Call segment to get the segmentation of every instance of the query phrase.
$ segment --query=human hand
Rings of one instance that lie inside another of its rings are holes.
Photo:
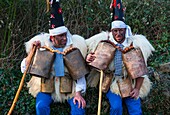
[[[41,44],[40,41],[35,41],[32,43],[32,47],[29,53],[28,52],[28,57],[27,55],[25,62],[26,60],[26,65],[28,65],[28,64],[31,60],[32,55],[34,52],[35,51],[34,46],[37,46],[35,47],[40,48]]]
[[[137,97],[138,99],[139,93],[139,89],[135,88],[130,92],[130,95],[131,97],[136,99]]]
[[[76,92],[75,96],[73,100],[73,102],[75,105],[77,101],[78,103],[78,108],[83,107],[81,108],[85,108],[86,104],[86,102],[83,97],[82,97],[80,92]]]
[[[32,49],[35,45],[38,49],[39,48],[41,47],[41,42],[39,41],[34,41],[32,44]]]
[[[86,62],[90,63],[91,62],[95,60],[96,56],[95,57],[94,53],[89,53],[86,58]]]

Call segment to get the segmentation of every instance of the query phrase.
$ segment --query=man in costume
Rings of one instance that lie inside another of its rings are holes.
[[[27,85],[29,88],[29,93],[35,97],[36,97],[36,114],[39,115],[49,115],[50,113],[50,104],[53,102],[65,102],[65,100],[67,100],[71,108],[71,115],[83,115],[85,114],[85,110],[86,102],[83,97],[82,94],[84,94],[86,90],[86,86],[85,73],[81,75],[78,79],[72,79],[71,85],[66,84],[63,86],[61,82],[65,75],[66,76],[70,76],[68,69],[67,69],[63,59],[63,54],[60,52],[63,52],[68,48],[71,46],[75,47],[79,49],[83,57],[85,57],[87,53],[87,49],[84,38],[78,35],[71,35],[68,29],[64,25],[62,14],[62,11],[59,4],[59,0],[51,0],[50,2],[51,8],[50,25],[49,34],[47,33],[42,33],[38,35],[37,35],[27,42],[25,44],[28,55],[22,62],[21,65],[21,71],[24,72],[30,55],[32,51],[32,47],[35,46],[39,47],[46,46],[55,50],[59,52],[55,53],[55,57],[53,63],[52,69],[50,69],[50,78],[45,78],[37,77],[36,75],[32,76],[31,80],[29,81]],[[67,89],[67,88],[71,88],[71,92],[64,92],[62,88],[64,88],[63,87]],[[47,49],[42,48],[38,48],[43,51]],[[50,57],[47,61],[47,62],[51,60]],[[69,83],[66,79],[64,82]],[[41,57],[39,58],[43,59],[46,57]],[[80,71],[82,70],[78,70],[76,71]]]
[[[109,69],[113,74],[113,78],[108,82],[111,82],[107,91],[102,91],[107,94],[106,95],[109,101],[110,105],[110,115],[122,115],[123,110],[122,101],[124,101],[127,107],[129,115],[140,115],[142,114],[140,98],[144,98],[149,92],[151,87],[151,83],[146,73],[142,75],[135,78],[132,77],[131,72],[136,74],[140,73],[141,70],[142,72],[142,66],[136,63],[131,64],[132,66],[135,65],[134,69],[129,70],[128,68],[128,64],[126,65],[128,61],[122,60],[122,55],[124,55],[124,58],[126,53],[123,54],[122,52],[125,52],[125,49],[130,49],[131,45],[133,45],[133,49],[138,49],[142,52],[143,58],[139,59],[138,61],[144,60],[144,66],[148,65],[147,64],[147,59],[151,54],[151,52],[155,50],[152,46],[145,37],[146,36],[140,35],[133,35],[129,26],[125,24],[124,20],[123,11],[122,7],[121,0],[113,0],[110,6],[113,12],[113,20],[111,24],[111,32],[103,32],[92,37],[86,40],[86,42],[88,47],[89,53],[86,58],[86,60],[89,64],[89,65],[93,66],[93,62],[100,57],[95,52],[96,49],[101,40],[107,40],[109,39],[115,46],[114,45],[115,50],[113,59],[112,60],[108,66],[104,71],[106,75]],[[95,81],[100,79],[95,75],[98,74],[98,71],[92,70],[88,77],[87,81],[89,86],[94,87],[99,83]],[[137,58],[133,55],[130,55],[127,59],[132,62],[134,58]],[[129,79],[131,80],[127,82],[128,78]],[[101,62],[105,60],[100,60]],[[129,52],[131,51],[133,50],[129,50]]]

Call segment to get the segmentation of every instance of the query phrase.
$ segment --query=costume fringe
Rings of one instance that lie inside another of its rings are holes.
[[[140,48],[143,54],[146,65],[147,65],[147,61],[148,57],[152,54],[152,51],[156,50],[153,47],[146,38],[145,36],[141,35],[135,35],[127,38],[129,46],[133,42],[134,47],[136,48]],[[88,39],[86,39],[86,43],[88,48],[88,53],[93,52],[94,52],[98,44],[101,40],[107,40],[109,34],[109,40],[113,41],[113,37],[111,31],[110,33],[106,32],[102,32],[93,36]],[[142,85],[140,91],[139,97],[143,98],[147,96],[150,91],[151,87],[152,87],[152,83],[149,79],[148,76],[143,76],[144,78],[143,84]],[[96,87],[98,83],[99,80],[94,79],[94,75],[95,76],[98,74],[94,72],[91,72],[87,78],[87,83],[89,87]],[[110,90],[116,94],[120,95],[119,89],[117,84],[116,81],[117,80],[114,80],[111,85],[110,88]],[[109,65],[109,69],[112,71],[114,70],[114,66],[113,62]],[[135,86],[135,82],[134,81],[133,87]],[[95,80],[97,81],[94,81]]]
[[[67,101],[68,98],[72,98],[74,96],[75,90],[75,80],[73,83],[72,89],[72,93],[70,94],[64,94],[60,93],[60,78],[57,78],[56,76],[55,81],[55,90],[52,94],[52,97],[55,103],[56,102],[64,103],[66,99]]]
[[[74,96],[76,83],[74,82],[73,81],[72,92],[71,94],[61,94],[60,91],[60,78],[55,78],[54,80],[55,90],[52,94],[52,97],[55,102],[61,102],[61,103],[68,99],[68,98],[72,98]],[[40,41],[41,45],[42,46],[47,45],[45,46],[52,47],[53,45],[49,39],[50,39],[50,35],[46,33],[42,33],[34,37],[27,42],[25,44],[26,52],[29,53],[31,49],[32,45],[33,42],[36,41]],[[27,87],[29,88],[29,92],[33,97],[37,97],[36,96],[41,90],[41,78],[33,76],[32,76],[31,80],[27,83]],[[73,42],[73,46],[79,48],[84,58],[87,54],[87,47],[85,41],[86,40],[82,37],[78,35],[73,35],[72,38]],[[54,76],[54,70],[52,70],[51,75],[51,77]],[[65,66],[65,72],[69,72],[68,71]],[[67,48],[66,46],[65,50]]]
[[[88,53],[93,52],[94,52],[98,44],[101,40],[107,40],[109,35],[108,34],[110,33],[106,32],[102,31],[104,32],[102,32],[91,37],[85,40],[87,45],[88,51]]]
[[[82,54],[84,58],[85,58],[85,57],[87,54],[87,46],[84,38],[80,36],[75,34],[75,35],[72,36],[73,44],[73,46],[78,48]]]
[[[144,98],[148,95],[152,87],[152,83],[148,77],[149,76],[145,76],[144,80],[139,93],[139,97],[143,99]],[[117,80],[114,80],[111,85],[110,88],[110,90],[114,93],[118,95],[120,95],[119,86],[118,88]],[[135,85],[135,81],[132,85],[133,89]]]
[[[133,40],[133,46],[136,48],[140,48],[144,57],[145,63],[147,66],[147,60],[150,55],[152,55],[152,51],[156,51],[155,50],[153,47],[146,38],[145,36],[141,35],[133,35],[135,36],[131,36],[128,38],[128,42],[131,43]]]
[[[32,47],[33,42],[36,41],[40,41],[41,45],[42,46],[46,46],[51,47],[53,45],[51,41],[50,43],[50,35],[47,33],[41,33],[32,38],[27,42],[25,42],[26,53],[28,54],[30,51]]]
[[[36,97],[37,94],[39,94],[37,93],[41,91],[41,78],[39,77],[32,76],[31,80],[27,83],[27,87],[29,88],[29,93],[34,97]]]

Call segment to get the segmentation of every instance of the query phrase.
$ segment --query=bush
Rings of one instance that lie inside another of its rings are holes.
[[[21,79],[20,64],[22,59],[26,56],[25,49],[23,44],[35,35],[40,32],[48,32],[49,14],[50,13],[46,13],[46,1],[38,0],[26,0],[4,1],[1,0],[0,15],[0,44],[1,42],[0,51],[1,51],[0,58],[0,86],[2,90],[0,90],[0,113],[6,115],[11,105]],[[149,58],[149,65],[156,68],[159,64],[170,61],[170,17],[170,1],[166,0],[129,0],[127,1],[123,0],[123,4],[126,9],[125,13],[126,23],[131,26],[134,34],[141,34],[145,35],[155,48],[156,50],[152,57]],[[99,32],[109,30],[111,21],[110,11],[109,10],[110,0],[68,0],[61,0],[61,6],[63,10],[63,15],[65,24],[69,29],[73,33],[81,35],[86,39]],[[169,102],[167,98],[164,98],[165,94],[161,93],[163,89],[161,89],[169,86],[167,85],[163,85],[162,81],[157,81],[154,79],[152,79],[154,86],[151,93],[147,99],[143,100],[143,104],[144,114],[168,114],[169,106]],[[15,108],[12,114],[35,114],[35,99],[28,93],[28,89],[26,87],[26,83],[31,77],[27,75],[24,85]],[[97,109],[98,94],[98,90],[94,89],[88,89],[86,97],[87,103],[87,114],[96,113]],[[59,114],[67,114],[70,110],[67,104],[52,104],[52,113]],[[102,107],[102,114],[106,114],[109,110],[106,107],[108,107],[108,103],[104,101]],[[62,108],[63,112],[59,112]],[[105,96],[103,96],[103,97],[105,101]],[[160,79],[164,81],[166,80]]]

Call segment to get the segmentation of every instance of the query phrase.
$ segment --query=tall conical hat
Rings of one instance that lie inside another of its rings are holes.
[[[110,7],[110,8],[112,12],[112,17],[111,30],[115,28],[126,28],[126,35],[124,36],[128,37],[132,35],[131,29],[130,26],[129,26],[125,24],[124,11],[124,7],[123,9],[121,0],[112,0]]]
[[[67,29],[64,25],[63,17],[62,14],[62,10],[60,6],[59,0],[50,0],[50,8],[51,6],[50,11],[50,23],[49,34],[52,36],[61,34],[67,32]]]
[[[122,5],[121,0],[112,0],[112,2],[110,6],[110,8],[113,14],[112,19],[112,21],[119,20],[119,21],[123,21],[124,23],[125,20],[124,15],[124,11]]]

